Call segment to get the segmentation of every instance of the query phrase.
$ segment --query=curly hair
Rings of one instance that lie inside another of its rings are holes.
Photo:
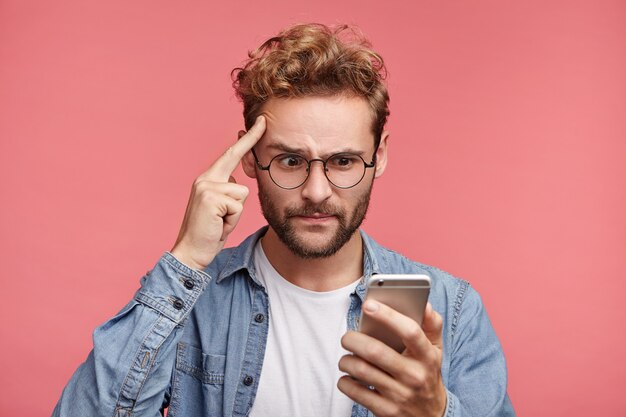
[[[255,50],[248,53],[249,58],[241,68],[235,68],[231,74],[236,95],[243,103],[243,113],[246,129],[250,129],[256,118],[261,112],[264,103],[272,98],[293,98],[309,96],[323,96],[342,95],[361,97],[367,100],[373,115],[372,131],[377,146],[389,114],[389,96],[384,80],[387,74],[382,57],[371,49],[371,45],[356,28],[344,25],[332,28],[322,24],[313,23],[292,26],[266,41]]]

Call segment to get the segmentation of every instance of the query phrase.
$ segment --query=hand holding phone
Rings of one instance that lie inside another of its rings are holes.
[[[411,318],[421,325],[427,303],[430,290],[430,276],[419,274],[378,274],[372,276],[367,283],[367,289],[365,300],[371,299],[382,303],[402,314]],[[389,329],[375,322],[362,313],[360,318],[359,331],[380,340],[398,352],[402,352],[406,348],[400,337]]]

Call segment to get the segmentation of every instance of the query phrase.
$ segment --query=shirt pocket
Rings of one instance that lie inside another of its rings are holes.
[[[225,372],[226,356],[204,353],[200,348],[181,342],[177,346],[175,371],[169,415],[174,416],[207,415],[206,416],[222,415],[224,376]]]
[[[206,354],[196,347],[181,342],[177,346],[177,352],[176,369],[193,377],[206,384],[223,385],[224,381],[224,374],[226,359],[225,355],[220,355]]]

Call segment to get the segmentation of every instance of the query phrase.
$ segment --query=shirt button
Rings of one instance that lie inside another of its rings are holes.
[[[252,376],[246,375],[243,381],[244,385],[248,386],[252,385],[254,381]]]
[[[260,314],[256,314],[254,320],[258,323],[262,323],[264,321],[265,317],[263,314],[259,313]]]
[[[183,301],[179,299],[175,299],[173,303],[174,308],[178,309],[176,310],[181,310],[184,306],[184,305]]]
[[[193,280],[189,279],[188,279],[184,281],[184,287],[189,290],[191,290],[193,289],[195,285]]]

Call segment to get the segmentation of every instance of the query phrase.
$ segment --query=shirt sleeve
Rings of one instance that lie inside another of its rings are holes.
[[[175,347],[181,336],[185,319],[211,278],[204,272],[191,269],[180,262],[171,253],[165,253],[152,270],[141,279],[141,286],[131,301],[114,317],[96,329],[93,334],[93,348],[86,360],[73,374],[53,412],[53,417],[90,416],[124,417],[133,416],[159,416],[169,397],[168,392],[175,360]]]
[[[488,417],[495,417],[516,416],[507,393],[507,372],[505,360],[502,348],[488,317],[478,293],[469,286],[466,291],[452,321],[452,333],[450,375],[448,383],[448,398],[445,417]]]

